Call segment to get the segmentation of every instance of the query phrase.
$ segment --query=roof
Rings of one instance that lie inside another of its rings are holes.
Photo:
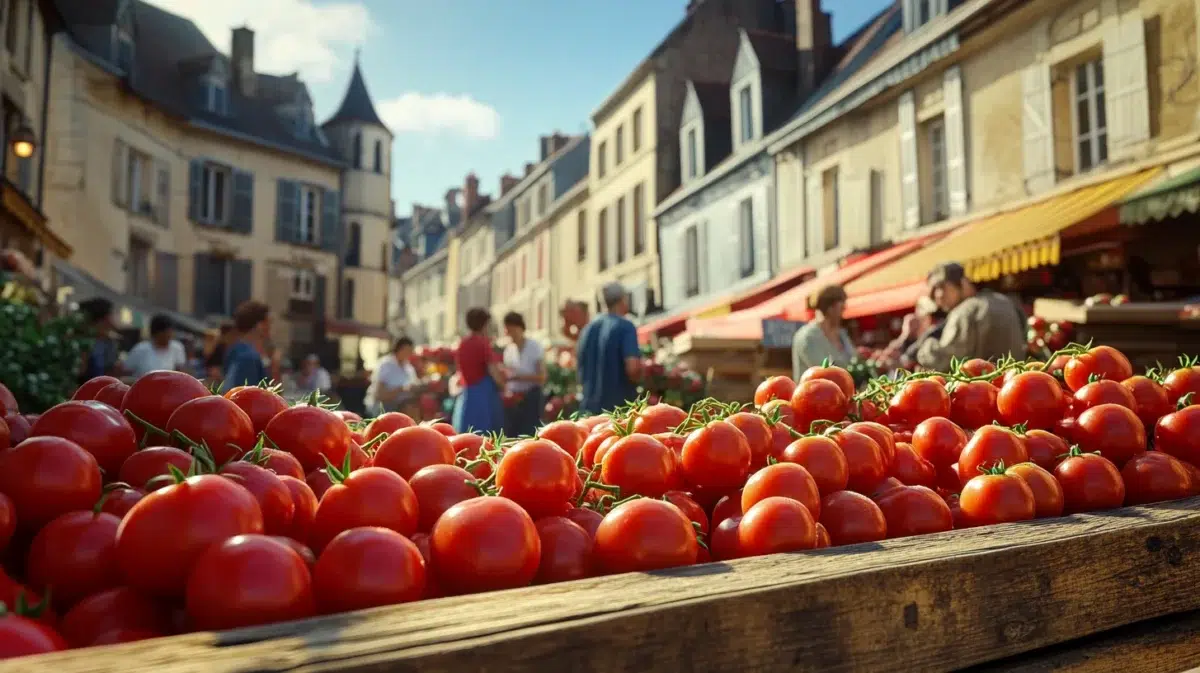
[[[229,115],[209,113],[201,103],[199,78],[208,73],[219,63],[227,74],[232,72],[228,58],[215,47],[192,21],[139,0],[130,0],[135,47],[133,64],[129,73],[122,73],[113,62],[110,26],[117,20],[118,0],[57,0],[72,40],[88,59],[117,76],[124,78],[129,91],[166,112],[213,131],[341,167],[344,162],[313,126],[304,136],[295,132],[295,123],[278,109],[282,92],[291,93],[286,102],[295,102],[300,94],[307,96],[307,89],[295,74],[280,76],[261,74],[255,80],[262,88],[262,95],[244,96],[230,83]]]
[[[712,121],[731,120],[730,86],[729,82],[692,81],[691,84],[695,91],[699,103],[703,112],[706,125]]]
[[[786,35],[756,30],[745,30],[746,35],[758,60],[760,69],[779,72],[794,72],[797,68],[798,64],[796,44],[794,38]]]
[[[377,125],[387,130],[387,127],[377,113],[363,77],[357,55],[356,57],[351,78],[345,95],[339,108],[330,119],[323,124],[325,126],[344,123],[364,123]]]

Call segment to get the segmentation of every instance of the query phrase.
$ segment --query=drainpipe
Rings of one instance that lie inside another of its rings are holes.
[[[49,96],[51,85],[51,64],[54,34],[47,34],[44,39],[45,45],[45,58],[41,113],[40,147],[38,173],[37,208],[41,211],[43,202],[45,187],[45,169],[48,144],[47,130],[48,126]]]

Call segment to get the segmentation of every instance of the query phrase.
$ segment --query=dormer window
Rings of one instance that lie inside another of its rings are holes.
[[[682,180],[685,184],[703,176],[708,166],[706,158],[706,127],[705,110],[702,106],[698,90],[699,84],[689,81],[681,118],[679,137],[681,151],[679,157]],[[706,94],[709,98],[713,98],[715,86],[716,91],[725,91],[724,86],[711,83],[704,83]],[[729,118],[728,104],[726,102],[724,110],[724,118]]]
[[[905,27],[907,32],[911,32],[925,25],[948,12],[948,0],[904,0],[903,6]]]
[[[309,138],[312,134],[313,122],[312,110],[303,108],[295,114],[293,122],[293,129],[296,137],[303,139]]]
[[[127,75],[131,73],[133,68],[134,52],[134,41],[131,32],[123,26],[114,26],[113,42],[114,64],[120,71]]]
[[[745,143],[751,141],[754,136],[754,121],[753,102],[750,85],[746,83],[738,92],[739,132],[739,138],[741,143]]]
[[[203,91],[203,99],[205,108],[208,112],[220,115],[228,115],[229,103],[229,92],[227,82],[221,77],[210,75],[205,77],[202,83]]]

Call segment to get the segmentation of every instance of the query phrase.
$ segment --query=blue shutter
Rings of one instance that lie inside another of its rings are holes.
[[[229,295],[230,301],[229,312],[233,311],[244,302],[250,300],[253,295],[253,269],[252,262],[248,260],[231,260],[229,277],[230,285]]]
[[[202,318],[212,313],[209,302],[213,286],[217,285],[217,279],[212,272],[213,266],[211,257],[205,253],[196,253],[194,257],[193,279],[194,299],[193,314]]]
[[[294,242],[298,240],[299,210],[299,187],[297,183],[279,178],[277,182],[276,240],[282,242]]]
[[[201,210],[200,205],[203,196],[202,189],[203,161],[196,159],[189,161],[189,184],[188,217],[194,222],[199,222]]]
[[[239,170],[233,170],[233,204],[230,228],[233,232],[251,234],[253,225],[254,179],[253,173]]]
[[[340,206],[340,192],[331,190],[323,190],[321,197],[321,247],[335,252],[340,252],[342,248],[342,228]]]
[[[326,316],[326,277],[323,275],[317,275],[314,293],[315,312],[319,320]]]

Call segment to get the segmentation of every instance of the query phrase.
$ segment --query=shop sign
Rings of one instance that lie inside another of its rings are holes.
[[[803,321],[795,321],[779,319],[763,319],[762,324],[762,344],[764,348],[773,349],[791,349],[794,334],[806,323]]]

